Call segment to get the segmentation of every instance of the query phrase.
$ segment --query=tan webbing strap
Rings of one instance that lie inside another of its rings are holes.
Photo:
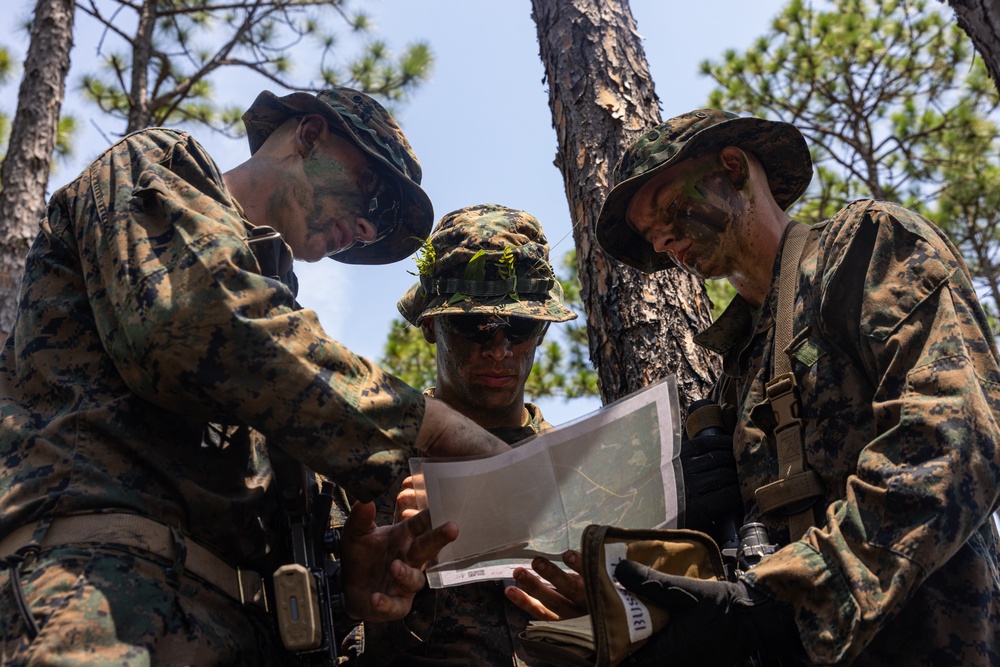
[[[793,505],[818,496],[824,491],[818,474],[805,468],[804,449],[802,441],[801,421],[798,417],[798,402],[794,376],[789,372],[772,379],[767,386],[767,395],[778,424],[775,430],[776,449],[780,479],[756,490],[756,500],[762,512],[768,512]],[[804,515],[808,522],[793,538],[801,537],[812,523],[810,509],[789,516],[790,525],[793,518]]]
[[[697,434],[710,427],[723,427],[724,423],[722,410],[721,406],[716,403],[706,404],[690,412],[685,423],[685,429],[689,438],[693,438]]]
[[[42,548],[58,546],[90,546],[119,545],[138,549],[172,561],[177,557],[179,532],[166,525],[139,515],[124,513],[94,513],[55,517],[40,542],[34,539],[35,524],[26,525],[14,530],[0,541],[0,560],[32,544]],[[183,571],[215,586],[236,600],[245,603],[264,603],[260,576],[255,572],[233,567],[206,547],[189,538],[181,537],[184,552]]]
[[[792,221],[784,242],[779,279],[773,354],[773,376],[766,386],[767,396],[777,423],[775,430],[779,476],[777,481],[757,489],[755,494],[758,505],[764,513],[796,504],[817,496],[822,492],[822,484],[817,472],[806,469],[801,423],[799,419],[798,391],[787,351],[793,337],[794,307],[799,275],[799,266],[809,227]],[[811,506],[792,512],[788,517],[791,540],[798,540],[814,524]]]

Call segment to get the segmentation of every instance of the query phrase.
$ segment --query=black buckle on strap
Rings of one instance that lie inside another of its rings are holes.
[[[261,270],[261,275],[275,279],[280,281],[292,268],[293,258],[287,246],[284,242],[279,232],[268,226],[258,226],[249,229],[248,243],[256,258]]]

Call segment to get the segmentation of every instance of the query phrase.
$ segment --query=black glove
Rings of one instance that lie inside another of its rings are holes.
[[[714,666],[727,667],[737,664],[746,657],[764,650],[769,655],[801,659],[804,654],[791,610],[743,582],[707,581],[662,573],[630,560],[624,560],[616,566],[615,576],[626,589],[672,613],[668,625],[635,654],[631,664],[662,664]]]
[[[736,531],[742,523],[743,507],[733,449],[733,439],[731,435],[705,434],[683,441],[681,449],[681,461],[685,493],[685,508],[684,527],[705,532],[722,545],[736,536]]]

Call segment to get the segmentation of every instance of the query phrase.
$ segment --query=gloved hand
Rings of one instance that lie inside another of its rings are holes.
[[[684,527],[705,532],[722,544],[736,535],[736,531],[742,523],[743,507],[733,449],[733,439],[731,435],[719,434],[702,434],[682,442],[681,457],[685,494],[685,510]]]
[[[624,560],[616,566],[615,576],[626,589],[669,611],[671,615],[667,626],[636,653],[631,664],[666,664],[728,667],[739,663],[743,658],[761,651],[770,655],[802,658],[804,654],[791,610],[743,582],[707,581],[662,573],[630,560]]]

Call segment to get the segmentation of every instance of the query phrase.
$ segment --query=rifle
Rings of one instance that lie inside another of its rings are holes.
[[[339,551],[339,532],[328,527],[332,501],[332,483],[324,482],[321,488],[313,473],[278,447],[269,445],[269,454],[285,523],[287,543],[286,561],[275,570],[272,577],[274,608],[279,633],[285,648],[296,654],[303,664],[335,664],[337,659],[337,643],[334,626],[334,614],[346,610],[341,579],[341,565],[335,556]]]

